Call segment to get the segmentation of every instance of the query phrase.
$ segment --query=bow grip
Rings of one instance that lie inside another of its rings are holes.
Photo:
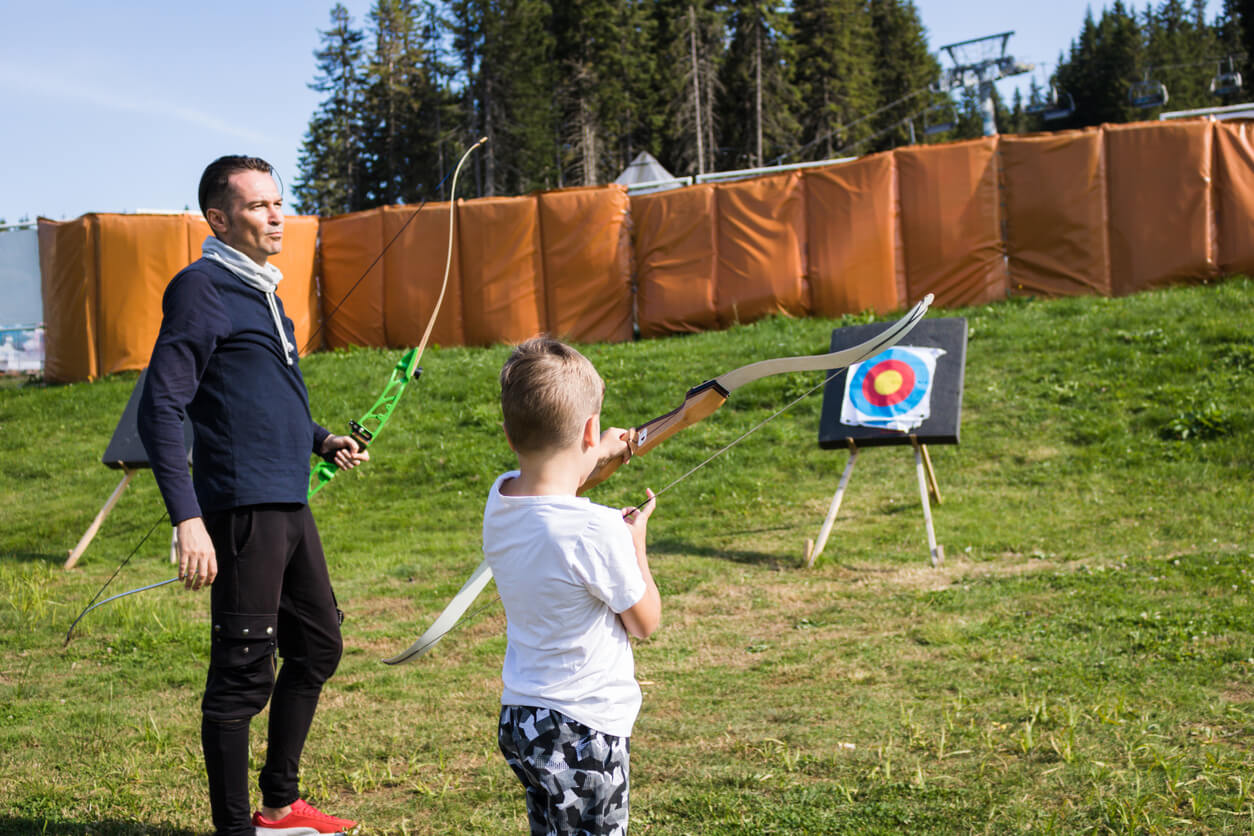
[[[635,429],[629,443],[633,455],[644,455],[683,429],[708,417],[726,402],[729,392],[715,380],[709,380],[688,391],[682,404],[670,412],[646,422]],[[621,458],[615,457],[604,463],[590,474],[579,488],[580,495],[610,477],[623,463]]]

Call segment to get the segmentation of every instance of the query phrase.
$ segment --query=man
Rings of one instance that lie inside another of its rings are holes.
[[[284,225],[281,197],[268,162],[253,157],[227,156],[210,163],[199,182],[199,203],[213,234],[204,241],[202,257],[177,274],[164,292],[162,324],[154,347],[139,410],[138,427],[179,541],[179,573],[188,590],[211,586],[211,653],[202,708],[202,737],[213,820],[218,836],[308,836],[349,831],[356,823],[323,814],[299,798],[299,760],[324,682],[334,673],[342,651],[340,620],[318,533],[306,501],[310,455],[315,452],[345,469],[369,458],[351,437],[332,435],[311,418],[293,327],[274,291],[282,275],[267,259],[280,252]],[[270,701],[267,759],[259,775],[262,805],[251,817],[248,786],[249,722]],[[192,476],[188,475],[181,423],[186,414],[195,429]],[[276,678],[275,649],[284,658]]]

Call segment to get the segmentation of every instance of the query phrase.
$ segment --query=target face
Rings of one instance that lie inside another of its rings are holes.
[[[931,374],[927,364],[914,352],[893,347],[860,365],[849,382],[848,395],[851,405],[866,416],[874,418],[891,418],[913,410],[927,396],[930,386]]]

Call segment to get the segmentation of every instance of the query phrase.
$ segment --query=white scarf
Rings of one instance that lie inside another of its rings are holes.
[[[283,327],[274,292],[283,277],[281,271],[272,264],[259,265],[246,255],[224,243],[215,236],[209,235],[202,244],[202,257],[218,263],[250,286],[263,292],[271,312],[276,330],[288,365],[292,365],[295,348],[288,340]]]

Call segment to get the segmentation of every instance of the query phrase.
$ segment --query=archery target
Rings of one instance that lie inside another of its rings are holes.
[[[853,425],[872,426],[907,431],[920,425],[930,415],[929,400],[936,359],[944,350],[932,348],[896,346],[851,368],[848,375],[841,422]]]

